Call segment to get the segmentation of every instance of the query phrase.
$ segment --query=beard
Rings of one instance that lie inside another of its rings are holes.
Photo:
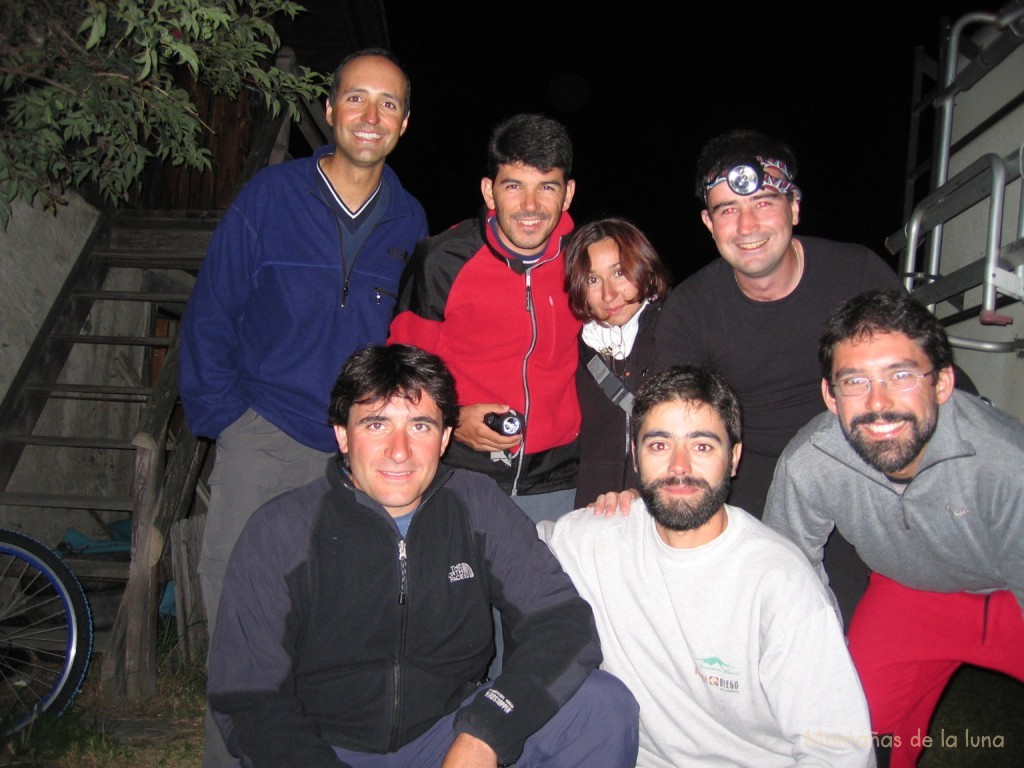
[[[713,487],[705,480],[688,476],[674,476],[658,478],[650,483],[641,482],[639,491],[648,511],[659,525],[672,531],[688,531],[697,529],[707,523],[724,504],[730,490],[731,461],[721,482]],[[674,499],[666,501],[659,492],[662,487],[684,486],[703,489],[703,493],[695,499]]]
[[[843,423],[843,429],[848,441],[855,451],[866,463],[884,473],[890,474],[902,470],[918,456],[934,433],[937,422],[937,411],[926,415],[923,421],[919,421],[914,414],[907,412],[887,411],[861,414],[852,420],[848,429]],[[911,434],[899,439],[877,441],[867,438],[858,427],[875,422],[892,422],[901,420],[907,422],[911,428]]]

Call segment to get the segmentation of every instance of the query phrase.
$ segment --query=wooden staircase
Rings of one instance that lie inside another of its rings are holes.
[[[108,698],[145,698],[152,694],[151,661],[155,653],[156,569],[171,522],[187,512],[208,445],[192,437],[177,406],[178,328],[191,287],[220,214],[203,211],[128,211],[102,217],[74,266],[0,406],[0,506],[32,507],[38,515],[59,514],[69,520],[90,518],[102,528],[130,515],[134,521],[131,564],[69,558],[69,563],[82,580],[105,579],[126,580],[128,585],[103,658],[103,676]]]

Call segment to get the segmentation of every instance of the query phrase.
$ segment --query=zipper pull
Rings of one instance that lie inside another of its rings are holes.
[[[407,591],[407,568],[406,545],[406,541],[402,538],[399,542],[399,561],[401,582],[399,604],[405,604]]]
[[[526,311],[528,312],[532,311],[532,270],[528,268],[525,273],[526,281]]]
[[[347,300],[349,293],[349,278],[347,275],[344,280],[341,301],[340,308],[343,309],[346,307]]]
[[[374,288],[374,297],[375,301],[378,305],[382,303],[383,298],[386,296],[397,301],[397,295],[392,292],[376,286]]]

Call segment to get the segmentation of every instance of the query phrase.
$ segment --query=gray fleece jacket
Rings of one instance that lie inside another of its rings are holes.
[[[1024,423],[974,397],[958,391],[940,408],[936,431],[927,446],[916,476],[902,488],[860,458],[846,440],[836,416],[827,412],[813,419],[791,440],[777,464],[763,521],[790,538],[803,550],[827,586],[828,580],[822,566],[822,549],[833,527],[837,527],[871,569],[909,587],[928,591],[981,593],[1009,589],[1024,608]]]

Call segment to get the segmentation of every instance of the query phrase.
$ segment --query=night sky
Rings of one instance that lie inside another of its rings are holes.
[[[915,45],[935,55],[942,16],[954,21],[968,11],[995,11],[997,6],[947,0],[815,4],[813,11],[801,12],[802,3],[696,3],[688,10],[676,3],[535,2],[499,3],[385,1],[392,49],[412,73],[413,87],[411,125],[391,159],[403,182],[425,205],[433,233],[478,211],[487,137],[492,126],[510,114],[536,110],[566,124],[575,144],[577,193],[571,211],[578,224],[609,214],[626,217],[646,232],[679,280],[717,256],[713,244],[699,220],[699,205],[692,192],[695,159],[700,146],[712,136],[736,127],[753,127],[790,143],[801,165],[797,181],[804,191],[800,232],[866,244],[885,256],[883,238],[900,227]]]

